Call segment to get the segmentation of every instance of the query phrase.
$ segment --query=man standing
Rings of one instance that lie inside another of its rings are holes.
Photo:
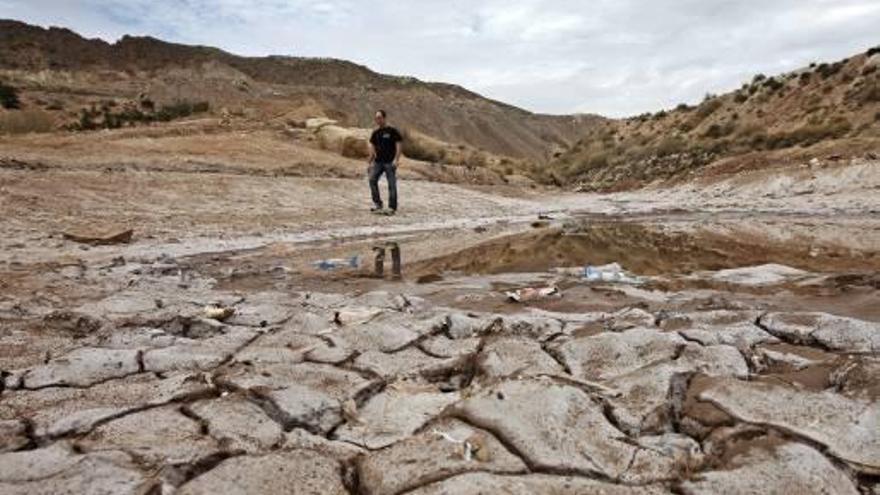
[[[403,139],[397,129],[386,124],[387,113],[383,110],[377,110],[374,119],[377,127],[372,134],[370,140],[371,149],[369,182],[373,204],[370,212],[394,215],[397,209],[397,194],[396,173],[401,154],[401,143]],[[389,195],[388,202],[389,210],[384,211],[378,184],[381,174],[385,174],[388,183]]]

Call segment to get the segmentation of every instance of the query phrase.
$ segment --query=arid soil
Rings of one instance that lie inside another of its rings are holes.
[[[878,493],[880,478],[880,219],[880,164],[870,161],[799,164],[772,176],[744,175],[622,194],[574,194],[513,185],[475,186],[452,176],[445,184],[425,179],[423,163],[403,171],[400,214],[390,217],[370,215],[362,163],[291,145],[289,157],[260,156],[259,143],[272,136],[244,134],[240,143],[217,143],[227,149],[152,153],[148,137],[123,161],[118,149],[132,140],[107,139],[117,159],[100,160],[94,143],[31,147],[19,140],[2,145],[0,166],[0,493],[61,493],[534,494]],[[628,277],[589,280],[582,269],[618,262]],[[277,172],[311,167],[344,170],[334,178]],[[130,230],[131,243],[99,245],[102,238]],[[314,262],[340,258],[355,265],[321,270]],[[556,288],[530,300],[529,288]]]

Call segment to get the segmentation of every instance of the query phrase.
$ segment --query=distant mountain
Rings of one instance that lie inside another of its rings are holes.
[[[603,119],[593,116],[552,116],[536,114],[486,98],[456,85],[423,82],[413,78],[379,74],[363,66],[341,60],[278,56],[260,57],[241,57],[215,48],[174,44],[152,38],[127,36],[112,44],[99,39],[86,39],[71,30],[54,27],[47,29],[12,20],[0,20],[0,75],[25,83],[24,89],[53,94],[71,93],[83,98],[123,97],[134,98],[143,93],[156,100],[199,99],[209,100],[214,108],[250,108],[263,118],[291,115],[302,117],[322,114],[352,126],[370,126],[373,109],[382,107],[390,112],[392,121],[445,141],[466,144],[498,154],[544,162],[554,150],[565,148]]]

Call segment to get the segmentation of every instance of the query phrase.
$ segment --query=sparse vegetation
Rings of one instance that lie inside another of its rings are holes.
[[[866,54],[869,58],[870,57],[876,54],[880,53],[880,46],[876,46],[867,50]]]
[[[769,77],[764,81],[763,86],[768,88],[772,91],[776,91],[784,87],[784,83],[780,81],[773,77]]]
[[[17,88],[7,84],[0,82],[0,106],[6,109],[20,109],[20,102]]]
[[[831,77],[839,72],[843,66],[843,63],[837,62],[838,63],[829,64],[825,63],[821,64],[817,67],[816,72],[820,74],[823,79],[827,79]]]
[[[80,110],[78,122],[68,126],[68,130],[79,131],[85,131],[99,129],[115,129],[140,123],[161,122],[168,122],[176,119],[183,118],[196,114],[208,112],[210,108],[209,102],[198,102],[180,101],[167,105],[162,106],[158,111],[150,112],[145,112],[142,100],[139,108],[127,106],[118,111],[113,110],[118,105],[114,102],[103,102],[100,108],[94,105]]]

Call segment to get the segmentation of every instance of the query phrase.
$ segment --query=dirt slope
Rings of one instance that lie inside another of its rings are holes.
[[[625,188],[636,187],[659,179],[684,178],[697,171],[705,172],[763,168],[773,164],[839,155],[844,159],[876,153],[880,139],[880,47],[834,63],[813,64],[807,68],[771,77],[760,74],[736,91],[722,95],[708,95],[700,105],[693,107],[682,104],[674,109],[606,122],[592,130],[571,149],[557,157],[548,169],[558,182],[565,184],[578,183],[589,189]]]
[[[11,20],[0,21],[0,77],[15,83],[56,112],[60,106],[72,119],[81,106],[111,97],[133,99],[142,93],[159,102],[187,99],[209,100],[213,107],[260,118],[303,118],[319,115],[334,118],[349,126],[369,127],[373,109],[383,107],[392,114],[394,122],[448,142],[465,144],[501,155],[543,161],[554,150],[569,145],[600,118],[591,116],[549,116],[536,114],[486,98],[455,85],[423,82],[413,78],[378,74],[365,67],[341,60],[275,56],[265,57],[240,57],[215,48],[174,44],[151,38],[127,36],[112,44],[97,39],[88,40],[67,29],[54,28],[46,29]]]

